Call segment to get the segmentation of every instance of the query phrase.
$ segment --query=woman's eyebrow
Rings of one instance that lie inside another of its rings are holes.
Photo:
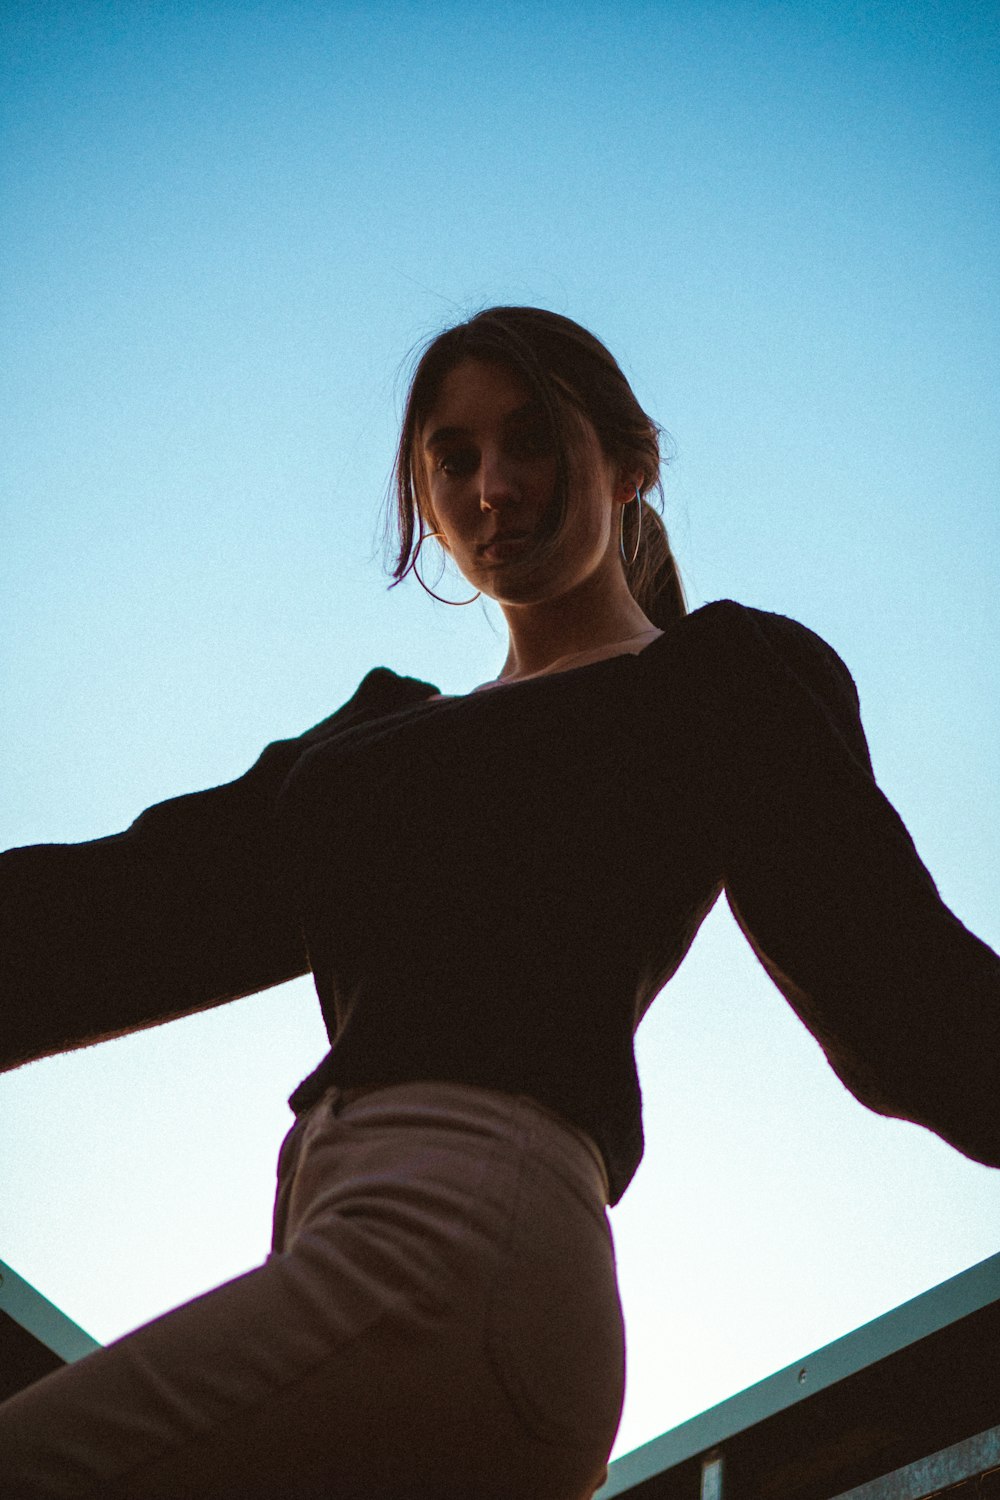
[[[428,450],[459,440],[468,439],[472,434],[471,429],[458,425],[448,425],[436,429],[423,439],[423,447]],[[543,414],[542,403],[535,398],[531,398],[526,402],[505,415],[501,422],[504,427],[515,427],[525,422],[540,418]]]
[[[544,414],[542,403],[536,398],[531,398],[525,403],[508,414],[504,419],[504,426],[515,426],[541,418]]]
[[[458,426],[445,426],[437,429],[423,440],[423,447],[428,450],[459,439],[469,436],[469,429]]]

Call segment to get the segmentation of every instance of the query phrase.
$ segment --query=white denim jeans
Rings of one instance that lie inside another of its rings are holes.
[[[602,1160],[591,1138],[529,1099],[458,1083],[422,1082],[386,1087],[351,1101],[332,1088],[295,1123],[280,1152],[274,1251],[264,1264],[32,1386],[0,1405],[0,1494],[15,1500],[85,1496],[109,1500],[265,1500],[587,1500],[603,1481],[624,1393],[624,1342]]]

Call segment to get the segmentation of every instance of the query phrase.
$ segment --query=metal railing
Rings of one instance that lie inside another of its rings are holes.
[[[631,1500],[922,1500],[962,1484],[961,1500],[974,1500],[980,1486],[967,1483],[984,1475],[982,1494],[1000,1497],[1000,1478],[985,1480],[1000,1464],[1000,1255],[993,1256],[616,1460],[595,1500],[627,1497]]]

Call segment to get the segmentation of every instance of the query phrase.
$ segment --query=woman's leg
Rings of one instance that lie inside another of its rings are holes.
[[[184,1500],[364,1496],[366,1500],[501,1500],[582,1500],[596,1485],[617,1422],[616,1392],[603,1390],[615,1369],[615,1296],[607,1297],[608,1256],[592,1209],[539,1166],[526,1125],[535,1115],[512,1099],[490,1108],[484,1129],[453,1094],[430,1115],[420,1095],[401,1106],[373,1095],[336,1120],[328,1108],[298,1155],[289,1248],[261,1266],[28,1389],[0,1407],[0,1493],[20,1497],[175,1497]],[[567,1357],[553,1341],[588,1353],[583,1372]],[[582,1415],[593,1412],[596,1429],[580,1433]],[[594,1325],[594,1293],[605,1311]],[[520,1346],[543,1333],[535,1352]]]

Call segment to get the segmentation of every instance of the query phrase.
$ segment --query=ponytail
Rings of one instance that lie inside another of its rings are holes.
[[[661,514],[644,496],[642,501],[641,530],[637,554],[633,562],[625,564],[625,575],[631,593],[652,624],[663,630],[683,618],[689,612],[678,565],[672,550]],[[634,548],[635,505],[628,505],[625,511],[625,548],[628,556]]]

